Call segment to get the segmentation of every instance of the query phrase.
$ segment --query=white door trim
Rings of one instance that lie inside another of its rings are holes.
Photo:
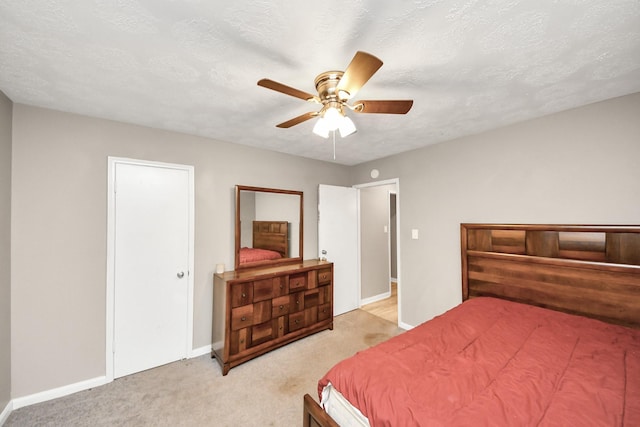
[[[105,359],[106,383],[114,380],[114,355],[113,351],[114,333],[114,322],[115,260],[115,172],[116,164],[124,164],[167,168],[187,171],[189,183],[189,244],[187,286],[188,297],[187,312],[188,319],[187,324],[187,342],[184,351],[185,357],[190,357],[193,344],[193,295],[194,259],[194,222],[195,218],[194,173],[194,166],[123,158],[108,156],[108,180],[107,247],[106,296],[106,355]]]
[[[397,277],[398,319],[398,326],[404,329],[411,329],[411,326],[402,321],[401,286],[402,282],[401,253],[400,254],[401,249],[400,216],[400,182],[399,178],[390,179],[355,185],[352,187],[359,189],[384,185],[395,184],[396,204],[396,257]],[[358,229],[360,225],[358,221]]]

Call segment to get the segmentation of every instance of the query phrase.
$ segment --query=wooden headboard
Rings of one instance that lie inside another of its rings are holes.
[[[289,242],[288,221],[253,221],[253,248],[266,249],[278,252],[284,258],[289,258]]]
[[[640,226],[545,225],[481,224],[461,224],[462,274],[462,300],[479,296],[491,296],[586,316],[627,326],[640,327]]]

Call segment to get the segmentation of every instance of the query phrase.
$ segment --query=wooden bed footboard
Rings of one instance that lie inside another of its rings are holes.
[[[321,407],[309,394],[304,394],[303,417],[303,427],[340,427]]]

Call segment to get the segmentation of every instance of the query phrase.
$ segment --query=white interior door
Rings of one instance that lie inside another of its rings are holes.
[[[139,164],[119,162],[115,164],[114,196],[115,238],[114,242],[113,353],[113,372],[115,378],[151,368],[187,357],[191,332],[190,325],[190,244],[192,168],[156,164]]]
[[[325,185],[319,185],[318,208],[319,212],[318,227],[318,255],[334,263],[334,315],[338,315],[358,308],[360,300],[359,265],[358,251],[359,247],[358,228],[358,190],[354,188]]]

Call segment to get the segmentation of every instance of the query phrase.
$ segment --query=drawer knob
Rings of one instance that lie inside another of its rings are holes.
[[[242,339],[241,338],[240,343],[244,343],[245,341],[246,340]]]
[[[241,298],[244,298],[246,297],[246,294],[244,293],[243,292],[241,296],[243,297]]]
[[[299,323],[299,319],[295,319],[295,323],[298,324]]]
[[[279,308],[281,310],[285,307],[282,305],[280,305]]]
[[[246,319],[245,315],[244,317],[243,315],[241,318],[241,321],[245,321]]]

